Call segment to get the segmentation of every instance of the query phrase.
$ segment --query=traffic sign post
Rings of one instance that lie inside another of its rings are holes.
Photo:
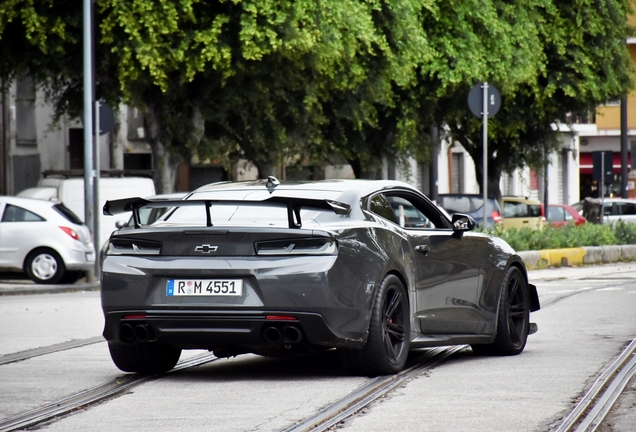
[[[483,226],[487,228],[487,194],[488,184],[487,180],[488,158],[487,140],[488,128],[488,118],[493,117],[499,110],[501,106],[501,96],[496,87],[488,84],[488,81],[483,83],[474,85],[468,95],[468,102],[469,108],[474,115],[482,118],[483,126],[483,132],[482,136],[483,144],[483,162],[482,166],[483,172],[482,186],[483,200]]]
[[[101,246],[101,239],[99,237],[99,216],[100,211],[99,204],[100,157],[100,136],[109,133],[114,125],[114,114],[112,108],[106,103],[95,101],[92,109],[88,116],[85,114],[82,120],[85,130],[92,130],[93,134],[90,145],[85,144],[85,152],[87,147],[91,150],[87,152],[90,156],[85,157],[85,222],[91,231],[95,248],[95,258],[94,276],[99,278],[100,270],[99,254]],[[90,162],[93,164],[90,168],[86,165]],[[92,117],[92,122],[86,119]]]
[[[593,162],[593,179],[600,183],[599,195],[601,201],[600,222],[603,225],[604,207],[605,184],[607,183],[612,184],[614,179],[613,168],[613,152],[609,151],[597,151],[592,152]]]

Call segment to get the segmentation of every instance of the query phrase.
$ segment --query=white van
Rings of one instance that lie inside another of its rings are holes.
[[[116,222],[126,223],[132,213],[119,215],[116,217],[103,215],[101,210],[106,201],[123,198],[134,197],[144,197],[155,195],[155,189],[153,179],[140,177],[100,177],[99,182],[99,240],[102,244],[109,239],[111,233],[117,229]],[[84,178],[59,178],[47,177],[40,180],[37,187],[27,189],[21,192],[17,196],[60,201],[84,222],[85,215],[84,206],[85,201]]]

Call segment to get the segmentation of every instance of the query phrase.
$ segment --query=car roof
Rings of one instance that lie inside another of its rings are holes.
[[[636,199],[629,198],[611,197],[606,197],[602,199],[605,203],[623,202],[630,203],[636,203]],[[588,200],[588,198],[594,202],[600,204],[602,198],[598,198],[588,197],[571,205],[575,205],[584,203],[587,198]]]
[[[38,199],[36,198],[19,197],[13,196],[0,196],[0,200],[7,203],[24,207],[36,208],[43,209],[50,208],[56,204],[60,204],[58,201]]]
[[[511,202],[518,202],[531,204],[535,205],[537,204],[541,204],[541,201],[524,197],[518,196],[503,196],[502,199],[503,200]]]
[[[483,194],[463,193],[444,193],[442,194],[437,194],[441,197],[468,197],[483,198]],[[492,197],[487,197],[488,200],[494,200],[494,198]]]
[[[359,196],[365,196],[379,190],[402,188],[418,192],[415,188],[408,184],[403,182],[392,180],[337,179],[328,179],[330,180],[308,181],[281,181],[280,184],[273,189],[278,194],[285,195],[285,190],[295,194],[301,192],[309,197],[318,196],[323,192],[333,192],[343,194],[349,192],[354,192]],[[221,182],[204,185],[193,191],[193,195],[188,198],[192,199],[196,199],[196,195],[200,193],[218,191],[258,191],[267,190],[266,185],[268,180],[260,180],[237,182]]]

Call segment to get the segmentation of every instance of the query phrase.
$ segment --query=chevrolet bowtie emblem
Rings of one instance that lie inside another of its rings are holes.
[[[207,253],[216,252],[218,248],[218,246],[214,246],[207,244],[203,244],[205,245],[200,245],[195,247],[195,252]]]

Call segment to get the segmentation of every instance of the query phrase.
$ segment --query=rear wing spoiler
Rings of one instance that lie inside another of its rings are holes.
[[[289,228],[301,228],[300,209],[304,207],[318,208],[332,211],[337,214],[346,215],[350,214],[351,209],[348,204],[332,200],[324,199],[315,199],[292,197],[284,197],[274,196],[261,201],[229,200],[152,200],[138,197],[107,201],[103,207],[103,214],[109,216],[115,215],[127,212],[133,212],[134,228],[141,228],[139,213],[139,209],[144,208],[158,208],[192,206],[206,206],[206,226],[211,228],[212,224],[210,211],[213,204],[263,206],[274,204],[286,205]]]

